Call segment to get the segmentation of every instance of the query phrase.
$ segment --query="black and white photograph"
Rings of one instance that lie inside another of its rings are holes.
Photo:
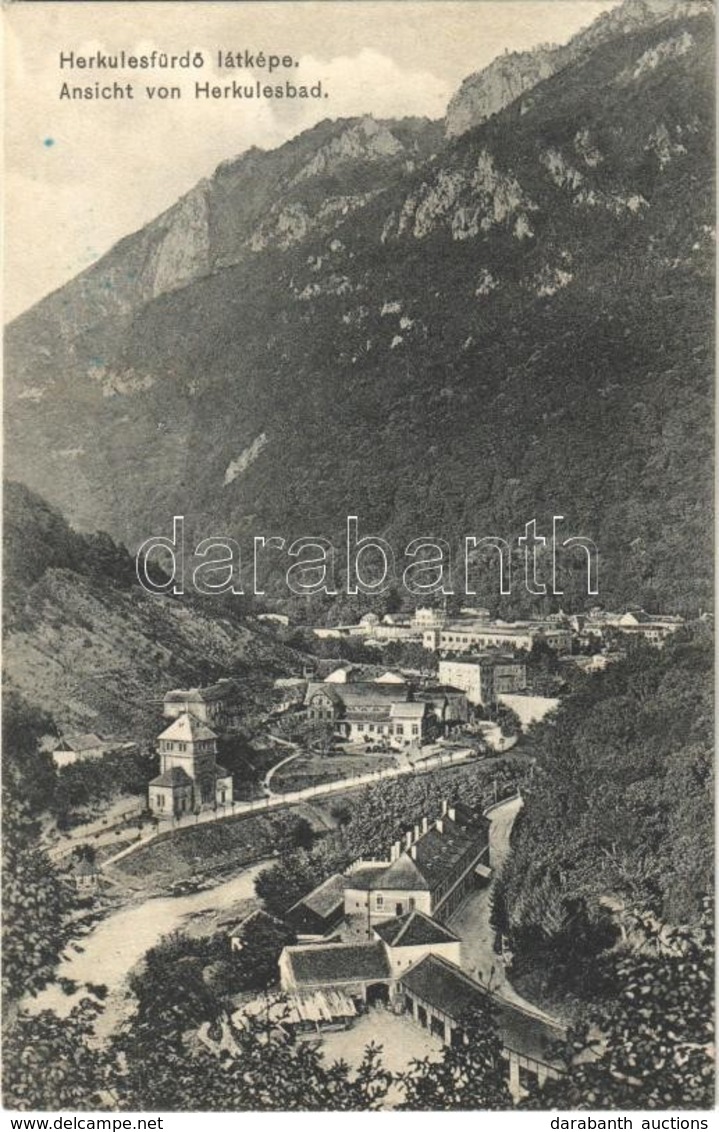
[[[715,1103],[714,857],[715,15],[712,0],[4,0],[4,171],[2,871],[2,1098],[4,1128],[190,1132],[190,1114],[220,1132],[221,1114],[312,1113],[465,1113],[534,1130],[711,1129]]]

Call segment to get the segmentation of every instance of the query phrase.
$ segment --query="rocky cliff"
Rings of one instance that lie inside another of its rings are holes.
[[[586,54],[601,44],[619,36],[642,30],[655,25],[712,11],[712,0],[626,0],[619,7],[605,14],[581,31],[565,45],[544,45],[527,52],[508,52],[496,59],[481,71],[467,77],[449,104],[445,125],[447,137],[455,137],[478,125],[525,95],[527,99],[521,104],[524,112],[531,104],[531,91],[541,82],[581,59]]]

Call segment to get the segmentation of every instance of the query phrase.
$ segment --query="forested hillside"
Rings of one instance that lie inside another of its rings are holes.
[[[611,38],[587,45],[573,61],[467,132],[443,142],[431,123],[360,120],[322,123],[275,152],[251,152],[221,168],[172,212],[121,243],[91,270],[12,323],[7,336],[9,469],[84,526],[101,527],[131,545],[168,530],[174,513],[186,515],[188,535],[228,534],[251,548],[253,535],[322,535],[342,546],[348,511],[360,516],[362,533],[384,534],[401,555],[408,540],[430,532],[459,550],[465,535],[515,538],[534,517],[545,534],[553,513],[566,516],[566,533],[593,538],[600,550],[600,593],[604,603],[694,612],[711,604],[710,474],[713,352],[714,25],[705,5],[677,7],[679,18],[657,19],[650,5],[635,5]],[[561,562],[564,604],[588,602],[582,562]],[[482,602],[497,611],[497,579],[487,573],[478,580]],[[531,598],[518,584],[501,612],[529,612]],[[281,593],[287,562],[268,556],[263,567]],[[137,261],[149,265],[139,284],[125,279]]]
[[[552,999],[561,984],[571,995],[586,999],[602,993],[603,957],[619,939],[630,944],[637,919],[649,914],[658,924],[691,925],[699,922],[704,900],[713,892],[713,644],[708,630],[683,631],[661,651],[637,646],[625,660],[586,680],[581,688],[563,700],[555,716],[534,729],[537,760],[523,811],[514,828],[512,852],[496,892],[494,914],[497,927],[508,935],[515,955],[515,975]]]
[[[74,531],[59,512],[21,485],[9,482],[4,489],[4,666],[6,689],[20,693],[29,704],[48,713],[57,727],[67,731],[90,730],[102,735],[142,742],[156,737],[163,693],[172,687],[195,686],[228,676],[240,678],[246,691],[246,715],[265,710],[271,698],[272,677],[285,672],[299,660],[292,650],[277,644],[271,633],[255,622],[248,624],[242,598],[160,597],[148,594],[137,583],[133,558],[105,533],[83,534]]]

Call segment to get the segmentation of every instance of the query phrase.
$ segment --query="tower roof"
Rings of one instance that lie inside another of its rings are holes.
[[[180,714],[160,735],[158,739],[192,742],[217,739],[216,733],[189,713]]]

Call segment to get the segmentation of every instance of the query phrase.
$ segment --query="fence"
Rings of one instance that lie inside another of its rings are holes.
[[[239,816],[252,813],[262,813],[319,797],[333,794],[405,775],[420,775],[439,768],[458,764],[475,756],[476,752],[470,748],[435,755],[417,765],[408,764],[397,767],[389,767],[365,774],[308,787],[298,791],[245,802],[235,801],[220,806],[215,810],[209,810],[174,818],[164,821],[162,826],[147,826],[134,843],[108,859],[102,864],[104,868],[124,858],[155,838],[211,822],[227,821]]]
[[[48,849],[47,853],[50,860],[56,863],[71,855],[79,844],[82,844],[84,839],[104,833],[110,833],[113,829],[123,826],[131,817],[139,818],[146,808],[144,800],[139,800],[126,808],[112,813],[91,823],[77,827],[74,834],[71,830],[67,840]]]

